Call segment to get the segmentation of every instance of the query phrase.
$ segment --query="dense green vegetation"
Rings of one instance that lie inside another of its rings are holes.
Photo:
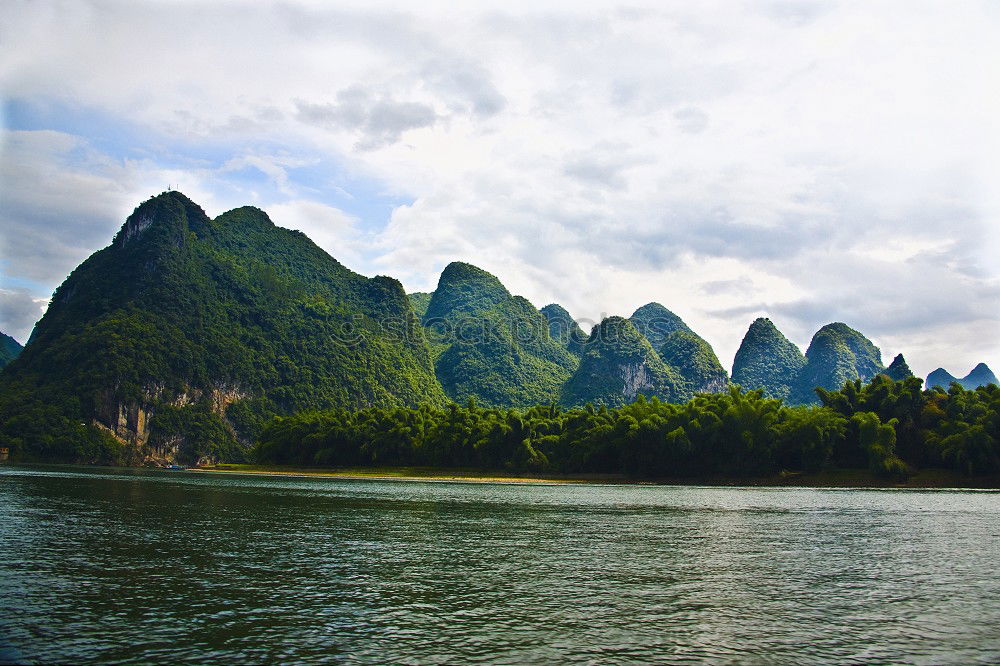
[[[717,401],[737,400],[711,346],[664,306],[650,302],[628,318],[609,317],[586,336],[566,310],[554,303],[538,311],[525,299],[511,294],[493,274],[458,261],[445,268],[435,292],[406,295],[398,281],[385,277],[366,278],[347,269],[300,233],[276,227],[261,210],[245,206],[212,219],[181,193],[167,192],[138,206],[108,247],[87,258],[58,289],[26,349],[0,334],[0,364],[16,355],[0,375],[0,446],[9,447],[15,460],[139,463],[149,461],[241,460],[271,418],[301,412],[370,414],[393,407],[443,411],[449,400],[503,410],[558,403],[565,407],[623,408],[643,395],[690,411],[696,403],[716,412],[730,408]],[[766,319],[752,324],[735,359],[734,381],[763,395],[745,398],[755,405],[770,398],[817,403],[815,386],[828,390],[884,372],[896,380],[911,375],[901,355],[883,370],[879,350],[860,333],[842,324],[827,325],[816,334],[805,357]],[[847,426],[889,451],[886,417],[899,419],[906,464],[918,464],[924,453],[903,419],[868,409],[882,420],[846,413]],[[656,412],[667,423],[683,423],[687,437],[713,419]],[[779,404],[780,424],[802,418],[805,431],[829,416],[821,412],[790,415]],[[968,387],[997,380],[982,363],[962,381]],[[724,393],[716,400],[698,394]]]
[[[639,333],[648,340],[654,349],[660,349],[666,341],[667,336],[676,331],[684,331],[693,332],[681,318],[661,304],[656,302],[651,302],[637,309],[632,315],[629,320]]]
[[[546,318],[550,337],[561,344],[571,353],[578,357],[582,355],[585,344],[589,336],[582,330],[576,320],[574,320],[568,311],[558,304],[550,304],[539,310]]]
[[[422,319],[426,312],[433,294],[429,292],[414,292],[407,295],[415,315],[418,319]]]
[[[920,379],[894,381],[879,375],[869,385],[851,381],[839,391],[818,390],[822,406],[787,406],[781,401],[764,397],[761,390],[744,392],[736,386],[723,394],[700,395],[681,406],[641,397],[633,403],[610,409],[605,406],[564,409],[554,404],[519,410],[481,407],[472,399],[464,406],[312,411],[276,419],[266,427],[254,455],[260,463],[305,466],[421,465],[529,471],[621,473],[648,478],[676,478],[721,475],[740,477],[774,474],[780,471],[815,471],[833,468],[866,468],[878,476],[900,479],[920,467],[949,467],[970,475],[1000,473],[1000,388],[993,386],[967,391],[956,384],[948,390],[922,391]]]
[[[788,400],[800,374],[807,361],[797,346],[786,338],[768,318],[758,318],[751,324],[735,356],[732,374],[733,383],[751,389],[761,389],[766,397]]]
[[[588,340],[578,369],[563,388],[561,402],[565,406],[578,406],[590,403],[612,407],[628,404],[641,394],[654,396],[667,401],[680,401],[687,389],[683,378],[673,369],[664,364],[645,337],[641,335],[629,320],[619,317],[608,317],[594,328]]]
[[[897,355],[883,373],[891,379],[901,381],[914,376],[905,360],[903,354],[897,354]]]
[[[716,393],[725,391],[729,384],[728,374],[719,361],[712,347],[702,338],[690,330],[678,330],[667,335],[659,353],[661,360],[670,367],[674,368],[687,383],[687,398],[699,393]]]
[[[796,380],[790,397],[793,402],[807,404],[815,401],[815,388],[836,389],[849,381],[859,380],[866,382],[885,370],[879,349],[861,333],[842,323],[836,322],[824,326],[814,334],[806,354],[807,363]]]
[[[0,368],[4,367],[16,358],[22,350],[22,346],[12,337],[0,332]]]
[[[233,458],[240,442],[251,442],[271,416],[307,409],[429,404],[442,405],[447,401],[434,376],[428,347],[400,283],[387,277],[366,278],[345,268],[299,232],[278,228],[258,208],[240,208],[210,220],[198,206],[178,192],[168,192],[139,205],[110,245],[82,263],[57,290],[28,347],[0,376],[0,444],[11,447],[14,458],[105,461],[120,459],[122,448],[108,432],[141,444],[145,416],[149,416],[149,445],[168,447],[180,442],[179,459],[190,460],[205,455]]]
[[[710,344],[698,335],[677,315],[659,303],[651,302],[637,309],[629,319],[639,333],[646,338],[657,352],[664,364],[684,381],[673,398],[678,401],[687,400],[697,393],[709,393],[725,391],[729,383],[728,373],[722,366]]]
[[[445,268],[423,318],[423,324],[435,354],[436,375],[446,394],[455,401],[462,402],[472,398],[486,405],[525,406],[558,400],[560,388],[576,368],[579,361],[559,343],[550,337],[547,319],[523,297],[511,295],[495,276],[470,264],[454,261]]]

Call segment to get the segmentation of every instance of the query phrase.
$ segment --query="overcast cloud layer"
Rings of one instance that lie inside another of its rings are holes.
[[[725,2],[555,6],[501,3],[456,11],[431,5],[314,4],[7,2],[0,5],[0,93],[4,102],[0,168],[0,329],[24,341],[54,288],[86,256],[105,245],[135,205],[172,185],[214,214],[246,203],[262,207],[281,226],[301,229],[339,260],[364,274],[392,274],[412,290],[431,290],[446,263],[463,259],[489,270],[538,306],[558,301],[577,317],[594,321],[657,300],[676,312],[712,343],[727,366],[752,319],[767,315],[803,349],[818,326],[841,320],[874,338],[887,362],[900,351],[921,375],[941,365],[962,376],[979,360],[1000,370],[1000,131],[1000,85],[1000,4],[908,2]]]

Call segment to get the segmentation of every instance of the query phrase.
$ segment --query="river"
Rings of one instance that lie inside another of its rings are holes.
[[[855,663],[971,664],[1000,662],[1000,494],[985,491],[756,488],[383,481],[224,475],[182,472],[3,466],[0,477],[0,662],[379,663]]]

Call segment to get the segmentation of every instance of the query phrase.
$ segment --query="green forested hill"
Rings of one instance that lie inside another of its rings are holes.
[[[511,295],[495,276],[468,263],[454,262],[445,267],[422,320],[436,355],[435,366],[438,379],[449,397],[461,403],[473,398],[482,404],[494,406],[524,406],[557,402],[560,389],[577,365],[577,359],[557,341],[551,338],[546,318],[526,299]]]
[[[239,208],[212,220],[195,204],[179,192],[167,192],[138,206],[109,246],[83,262],[57,290],[29,345],[0,380],[0,439],[22,458],[99,460],[126,455],[188,460],[205,455],[238,458],[241,442],[250,442],[273,415],[311,408],[441,404],[447,400],[434,378],[428,347],[401,284],[388,277],[365,278],[345,268],[299,232],[278,228],[258,208]]]
[[[676,331],[684,331],[694,333],[681,318],[661,304],[656,302],[651,302],[637,309],[629,319],[638,332],[648,340],[654,349],[660,349],[666,341],[668,335]]]
[[[799,374],[807,361],[797,346],[786,338],[768,318],[758,318],[750,326],[735,356],[732,374],[732,382],[746,389],[762,389],[766,397],[788,399],[797,383]]]
[[[914,376],[905,360],[903,354],[897,354],[897,355],[883,373],[888,377],[896,381],[901,381]]]
[[[0,332],[0,370],[16,358],[22,350],[22,346],[12,337]]]
[[[824,326],[814,335],[806,354],[807,363],[800,373],[796,389],[792,395],[792,401],[803,404],[816,404],[819,400],[815,393],[816,386],[832,391],[843,387],[845,383],[860,380],[866,383],[885,370],[879,349],[864,335],[843,323],[835,322]]]
[[[540,311],[545,317],[547,322],[550,336],[565,347],[569,351],[576,356],[580,356],[583,352],[585,344],[589,336],[584,332],[566,309],[555,303],[543,307]]]
[[[698,393],[727,393],[728,377],[709,344],[658,302],[642,306],[628,319],[609,316],[586,337],[566,310],[554,303],[538,311],[526,299],[512,295],[494,275],[463,262],[448,264],[434,292],[406,294],[398,281],[387,277],[367,278],[347,269],[299,232],[276,227],[258,208],[241,207],[212,219],[184,195],[170,191],[142,203],[127,220],[110,245],[81,263],[57,290],[24,351],[9,336],[0,336],[0,365],[20,351],[0,375],[0,446],[11,448],[14,459],[106,462],[191,461],[205,457],[238,461],[273,416],[309,411],[425,407],[435,409],[472,399],[484,409],[631,404],[641,395],[680,404]],[[829,392],[883,373],[899,381],[912,375],[901,354],[885,369],[878,349],[858,331],[836,322],[817,331],[805,356],[766,319],[757,319],[748,330],[734,362],[733,383],[791,403],[816,404],[817,386]],[[982,363],[960,382],[970,388],[997,382],[992,372]],[[929,385],[955,379],[940,369],[927,379]]]
[[[699,393],[718,393],[726,391],[729,385],[729,377],[709,343],[690,330],[678,330],[666,336],[664,344],[659,350],[659,356],[666,365],[675,369],[685,381],[689,389],[690,396]]]
[[[407,295],[409,300],[415,314],[419,319],[423,317],[426,311],[433,293],[425,292],[414,292]]]
[[[619,317],[609,317],[593,330],[587,342],[577,370],[563,388],[561,403],[568,406],[579,406],[590,403],[612,407],[630,404],[640,395],[655,397],[668,402],[684,401],[689,392],[685,380],[672,368],[663,363],[648,341],[629,320]]]
[[[727,390],[729,382],[728,374],[719,361],[710,344],[696,333],[677,315],[659,303],[651,302],[637,309],[629,319],[635,327],[650,343],[666,365],[674,369],[687,383],[680,398],[687,399],[697,393],[715,393]]]

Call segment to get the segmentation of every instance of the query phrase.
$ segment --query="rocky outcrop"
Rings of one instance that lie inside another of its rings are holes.
[[[186,408],[205,400],[211,412],[226,422],[226,409],[235,402],[248,398],[249,394],[238,386],[222,382],[205,391],[190,388],[172,395],[162,386],[150,385],[145,388],[141,399],[119,400],[112,391],[103,391],[95,405],[95,415],[91,422],[93,426],[107,433],[126,446],[128,452],[125,458],[132,463],[159,466],[177,463],[179,454],[186,441],[184,435],[162,434],[154,437],[153,419],[159,407]]]
[[[663,363],[646,338],[639,333],[630,321],[620,317],[609,317],[593,330],[587,342],[577,370],[563,388],[561,402],[568,406],[578,406],[590,403],[614,407],[631,403],[641,394],[647,397],[656,397],[665,401],[676,402],[684,398],[686,391],[686,382],[676,371]]]

